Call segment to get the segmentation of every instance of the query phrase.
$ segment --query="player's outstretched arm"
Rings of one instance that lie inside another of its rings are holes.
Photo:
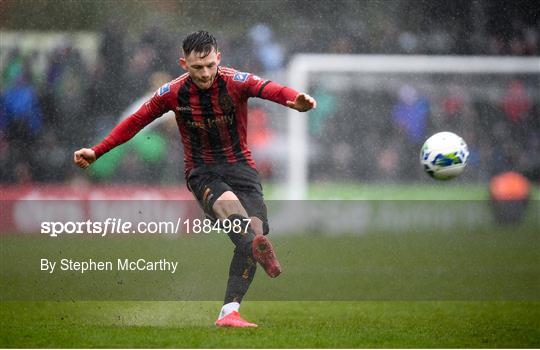
[[[293,109],[297,110],[301,112],[305,112],[315,108],[317,104],[315,99],[309,95],[304,93],[299,93],[296,97],[294,101],[288,101],[286,102],[287,106]]]
[[[95,151],[89,148],[83,148],[74,152],[74,163],[78,166],[84,169],[88,167],[91,164],[97,159],[95,152]]]
[[[116,147],[128,141],[133,137],[147,125],[170,109],[167,104],[163,99],[167,96],[157,93],[146,102],[134,113],[114,127],[110,134],[99,143],[91,148],[83,148],[74,152],[74,163],[83,169],[89,166],[104,154]]]

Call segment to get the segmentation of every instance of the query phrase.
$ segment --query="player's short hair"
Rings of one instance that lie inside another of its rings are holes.
[[[218,48],[216,38],[208,32],[201,30],[190,34],[184,39],[182,47],[183,48],[184,56],[186,57],[192,52],[200,53],[201,57],[205,57],[211,53],[213,48],[217,52]]]

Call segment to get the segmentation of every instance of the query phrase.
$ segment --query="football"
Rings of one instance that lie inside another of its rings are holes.
[[[459,136],[451,132],[439,132],[427,139],[422,147],[420,154],[420,160],[425,172],[433,178],[439,180],[449,180],[461,174],[466,166],[469,155],[468,147],[463,139]]]

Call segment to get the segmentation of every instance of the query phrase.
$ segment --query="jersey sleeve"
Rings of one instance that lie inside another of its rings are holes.
[[[162,87],[147,101],[136,111],[113,128],[109,135],[98,144],[92,147],[95,153],[97,158],[114,148],[126,142],[136,135],[137,133],[154,120],[170,110],[168,101],[167,100],[167,94],[171,88],[163,89],[167,86],[167,84]]]
[[[294,101],[298,93],[296,90],[281,85],[272,81],[263,79],[255,75],[247,73],[236,73],[235,78],[240,74],[246,74],[244,84],[245,85],[244,90],[248,97],[257,97],[275,102],[285,106],[287,101]]]

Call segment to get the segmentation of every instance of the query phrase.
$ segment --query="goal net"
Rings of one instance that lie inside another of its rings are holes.
[[[537,168],[540,132],[540,57],[489,57],[368,55],[302,54],[294,57],[290,62],[287,73],[289,85],[300,91],[306,91],[318,100],[318,108],[308,113],[288,112],[288,164],[286,197],[290,199],[306,199],[309,182],[394,183],[415,183],[429,180],[423,173],[418,161],[420,147],[428,136],[439,131],[452,131],[463,137],[472,151],[467,171],[457,180],[465,182],[485,182],[497,171],[506,170],[533,171]]]

